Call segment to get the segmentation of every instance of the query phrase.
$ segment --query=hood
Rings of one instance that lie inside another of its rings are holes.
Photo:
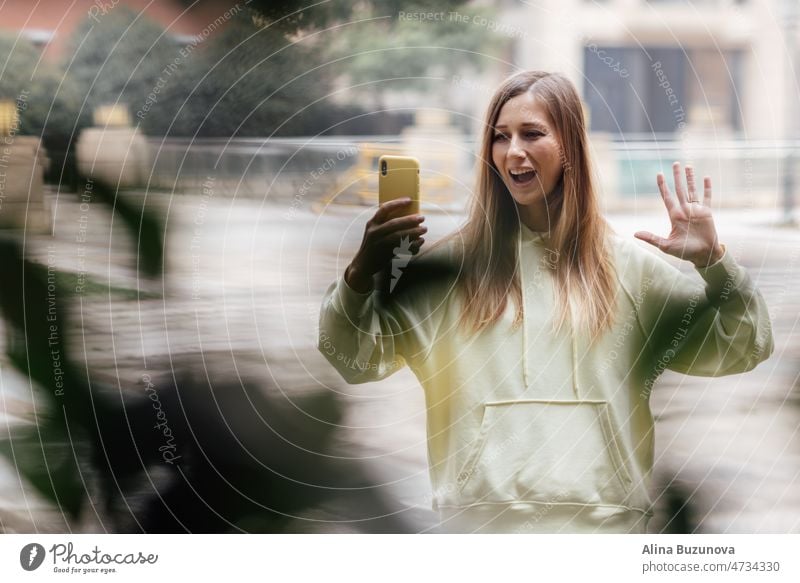
[[[528,308],[536,303],[537,299],[529,295],[534,292],[527,292],[526,277],[526,269],[533,267],[525,259],[523,252],[525,246],[534,246],[542,249],[537,255],[543,253],[546,248],[549,239],[538,232],[532,230],[520,222],[520,230],[518,238],[518,263],[523,300],[523,320],[522,343],[523,365],[522,369],[523,385],[527,390],[531,377],[530,372],[528,344],[529,325],[528,316]],[[572,317],[568,317],[568,327],[571,344],[572,382],[574,395],[578,398],[579,394],[577,383],[578,376],[577,343]]]

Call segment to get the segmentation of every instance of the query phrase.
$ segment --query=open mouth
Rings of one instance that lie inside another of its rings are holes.
[[[515,185],[522,186],[526,186],[532,183],[535,179],[537,174],[535,170],[529,170],[523,172],[513,171],[509,171],[512,181]]]

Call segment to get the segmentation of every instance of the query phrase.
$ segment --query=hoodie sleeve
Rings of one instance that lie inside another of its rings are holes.
[[[356,384],[382,380],[409,364],[413,367],[426,359],[432,350],[444,308],[442,294],[432,293],[434,288],[423,286],[389,302],[380,302],[377,291],[359,293],[348,286],[342,273],[328,288],[323,298],[319,321],[318,349],[335,368],[347,383]]]
[[[714,377],[750,371],[772,354],[774,347],[771,324],[766,303],[744,268],[739,265],[723,244],[724,253],[720,260],[705,268],[695,268],[703,282],[698,282],[651,252],[644,280],[647,290],[640,308],[640,319],[649,344],[653,349],[657,368],[667,368],[685,374]]]

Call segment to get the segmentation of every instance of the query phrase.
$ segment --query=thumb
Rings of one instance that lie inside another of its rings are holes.
[[[648,243],[662,250],[663,250],[666,240],[654,234],[647,231],[637,231],[633,236]]]

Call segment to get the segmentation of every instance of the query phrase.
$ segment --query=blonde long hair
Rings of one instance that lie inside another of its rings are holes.
[[[549,256],[556,259],[546,263],[554,276],[557,311],[553,319],[553,331],[557,332],[574,310],[577,328],[586,333],[592,341],[612,326],[616,289],[608,238],[611,228],[601,214],[593,181],[582,103],[574,86],[563,74],[538,71],[524,71],[505,79],[492,98],[485,117],[476,186],[467,222],[440,242],[459,237],[463,245],[462,269],[459,273],[459,284],[464,300],[460,323],[463,329],[476,333],[497,321],[504,313],[509,294],[517,305],[515,327],[522,322],[522,290],[517,268],[517,240],[521,229],[518,209],[493,162],[492,151],[494,128],[503,105],[512,98],[530,90],[544,105],[562,147],[563,176],[558,185],[547,199],[553,222],[547,244]]]

